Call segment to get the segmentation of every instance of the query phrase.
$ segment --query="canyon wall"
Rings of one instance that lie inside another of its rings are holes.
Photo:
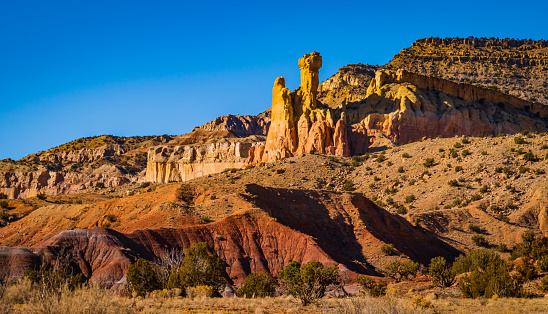
[[[250,152],[246,165],[255,165],[261,162],[269,162],[306,153],[317,153],[335,155],[359,155],[385,147],[397,145],[427,137],[450,137],[458,135],[496,135],[500,133],[517,133],[525,130],[543,132],[548,131],[548,107],[540,103],[532,102],[491,89],[418,74],[403,70],[378,70],[371,80],[372,66],[360,65],[344,67],[321,86],[318,93],[317,76],[322,63],[320,53],[315,52],[303,56],[298,63],[301,73],[301,87],[290,93],[282,76],[276,79],[273,90],[271,124],[265,145],[256,145]]]
[[[209,174],[217,173],[229,168],[242,168],[249,155],[250,149],[258,143],[250,142],[242,142],[225,140],[221,142],[202,145],[170,146],[160,146],[152,148],[148,151],[148,159],[145,180],[149,182],[157,182],[164,183],[172,181],[185,181]]]

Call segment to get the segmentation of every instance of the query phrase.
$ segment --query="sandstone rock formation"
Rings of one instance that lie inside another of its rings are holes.
[[[283,77],[277,79],[273,90],[272,123],[264,148],[255,147],[246,164],[252,165],[311,152],[336,155],[358,155],[385,146],[394,146],[427,137],[451,137],[457,135],[496,135],[500,133],[515,133],[525,130],[542,132],[548,129],[548,106],[535,102],[531,102],[496,90],[405,71],[377,70],[373,79],[370,75],[374,67],[361,65],[347,66],[323,84],[320,89],[322,98],[318,99],[317,76],[322,59],[318,53],[312,53],[298,60],[301,71],[301,87],[289,94],[283,83]]]
[[[404,69],[409,71],[430,76],[434,75],[446,79],[461,82],[469,82],[491,88],[495,88],[508,94],[527,100],[536,101],[548,106],[548,70],[548,40],[528,40],[487,38],[442,38],[432,37],[417,40],[410,48],[402,49],[386,67],[391,70]]]
[[[210,144],[200,145],[174,146],[159,146],[150,149],[148,153],[148,160],[145,181],[152,182],[166,183],[172,181],[185,181],[209,174],[217,173],[229,168],[241,168],[249,156],[250,150],[254,142],[224,141]]]

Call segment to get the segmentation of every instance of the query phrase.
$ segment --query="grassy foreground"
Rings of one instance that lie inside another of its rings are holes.
[[[395,297],[390,295],[378,298],[363,296],[355,296],[343,298],[326,297],[317,302],[305,307],[292,297],[283,297],[248,299],[235,297],[223,298],[208,298],[202,297],[190,298],[174,297],[167,291],[151,294],[144,298],[122,297],[95,285],[86,285],[76,290],[63,289],[54,292],[33,288],[27,280],[7,287],[0,294],[0,313],[342,313],[447,313],[548,313],[548,298],[526,299],[463,299],[453,298],[433,299],[414,297]]]

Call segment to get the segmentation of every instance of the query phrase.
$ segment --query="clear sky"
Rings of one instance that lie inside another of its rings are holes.
[[[273,83],[276,77],[283,75],[289,88],[297,88],[299,83],[298,58],[312,51],[319,51],[324,59],[319,79],[324,80],[334,74],[340,66],[353,63],[385,64],[397,53],[417,39],[431,36],[446,37],[484,37],[548,39],[547,4],[543,1],[308,1],[104,1],[100,0],[56,1],[0,0],[0,159],[9,158],[15,159],[83,137],[106,134],[125,136],[141,135],[182,134],[223,114],[257,114],[269,108]]]

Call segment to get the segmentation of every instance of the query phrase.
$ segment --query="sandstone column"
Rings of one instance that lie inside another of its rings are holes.
[[[262,160],[264,162],[270,162],[287,157],[291,157],[296,149],[296,135],[293,114],[293,108],[289,89],[285,87],[285,81],[284,77],[278,77],[274,83],[272,99],[271,124],[268,133]]]

